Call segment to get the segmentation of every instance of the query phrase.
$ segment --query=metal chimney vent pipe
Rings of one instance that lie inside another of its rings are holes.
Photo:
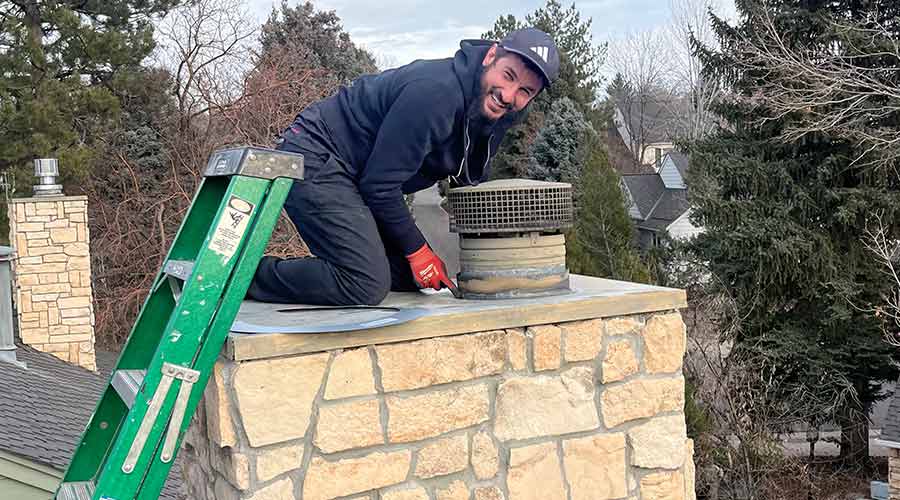
[[[34,159],[34,175],[39,179],[39,183],[33,186],[33,191],[35,196],[53,196],[62,194],[62,186],[58,184],[56,179],[59,174],[57,159],[54,158]]]
[[[14,251],[11,247],[5,246],[0,246],[0,362],[5,362],[14,364],[21,367],[25,367],[24,363],[17,361],[14,339],[12,308],[11,275],[10,262],[14,256]]]
[[[460,269],[457,280],[464,298],[479,299],[493,299],[527,297],[563,293],[568,291],[569,277],[565,262],[565,237],[562,231],[573,224],[572,188],[570,184],[515,179],[483,183],[479,185],[453,189],[447,194],[451,210],[451,231],[459,233],[460,249]]]

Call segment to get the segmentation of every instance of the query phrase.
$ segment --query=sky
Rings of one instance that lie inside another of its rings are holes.
[[[522,20],[526,14],[546,5],[544,0],[496,0],[488,2],[481,0],[378,0],[312,0],[318,10],[334,10],[342,20],[353,41],[371,51],[381,69],[402,65],[417,59],[452,57],[461,39],[476,38],[490,29],[496,19],[503,15],[512,14]],[[574,3],[584,19],[591,17],[594,41],[599,44],[635,32],[655,29],[665,24],[670,14],[669,0],[588,0]],[[260,22],[264,21],[278,0],[247,0],[247,7]],[[720,0],[725,15],[730,17],[734,11],[733,0]],[[303,0],[289,0],[289,5],[293,6]],[[561,0],[564,7],[571,5],[571,1]]]

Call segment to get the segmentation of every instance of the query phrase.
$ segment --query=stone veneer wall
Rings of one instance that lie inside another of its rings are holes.
[[[13,262],[13,283],[19,334],[22,342],[64,360],[96,371],[94,343],[92,296],[87,218],[87,198],[83,196],[54,196],[14,199],[9,203],[10,241],[15,249],[16,257]]]
[[[683,364],[685,329],[678,312],[528,327],[243,362],[220,360],[186,438],[182,455],[191,498],[198,500],[341,499],[394,500],[603,500],[694,500],[693,443],[685,437]]]
[[[888,473],[888,479],[890,500],[900,500],[900,450],[894,449],[888,449],[888,460],[889,464]]]

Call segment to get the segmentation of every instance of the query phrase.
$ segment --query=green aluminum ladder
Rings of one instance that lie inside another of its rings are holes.
[[[244,147],[217,151],[210,157],[203,180],[137,319],[104,392],[95,409],[55,496],[56,500],[107,500],[158,499],[184,434],[202,396],[209,377],[274,228],[293,182],[303,178],[303,155],[260,148]]]

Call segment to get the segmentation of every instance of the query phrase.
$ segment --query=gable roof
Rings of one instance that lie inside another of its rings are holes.
[[[674,150],[672,150],[667,153],[672,160],[682,178],[686,180],[689,164],[689,158],[684,154]]]
[[[657,202],[649,216],[642,221],[637,222],[637,227],[654,231],[661,231],[665,230],[676,220],[689,210],[689,206],[686,189],[666,189]]]
[[[640,174],[636,175],[623,175],[622,179],[627,187],[632,199],[639,211],[642,219],[647,219],[658,201],[666,190],[661,178],[658,174]]]
[[[61,471],[65,470],[84,429],[94,410],[97,402],[106,388],[107,377],[111,368],[109,361],[115,362],[114,355],[98,356],[98,364],[105,365],[105,373],[95,373],[24,345],[17,345],[17,359],[27,364],[25,368],[0,361],[0,449],[51,467]],[[171,468],[180,472],[171,473],[160,498],[173,500],[183,498],[178,492],[181,488],[180,466]]]

